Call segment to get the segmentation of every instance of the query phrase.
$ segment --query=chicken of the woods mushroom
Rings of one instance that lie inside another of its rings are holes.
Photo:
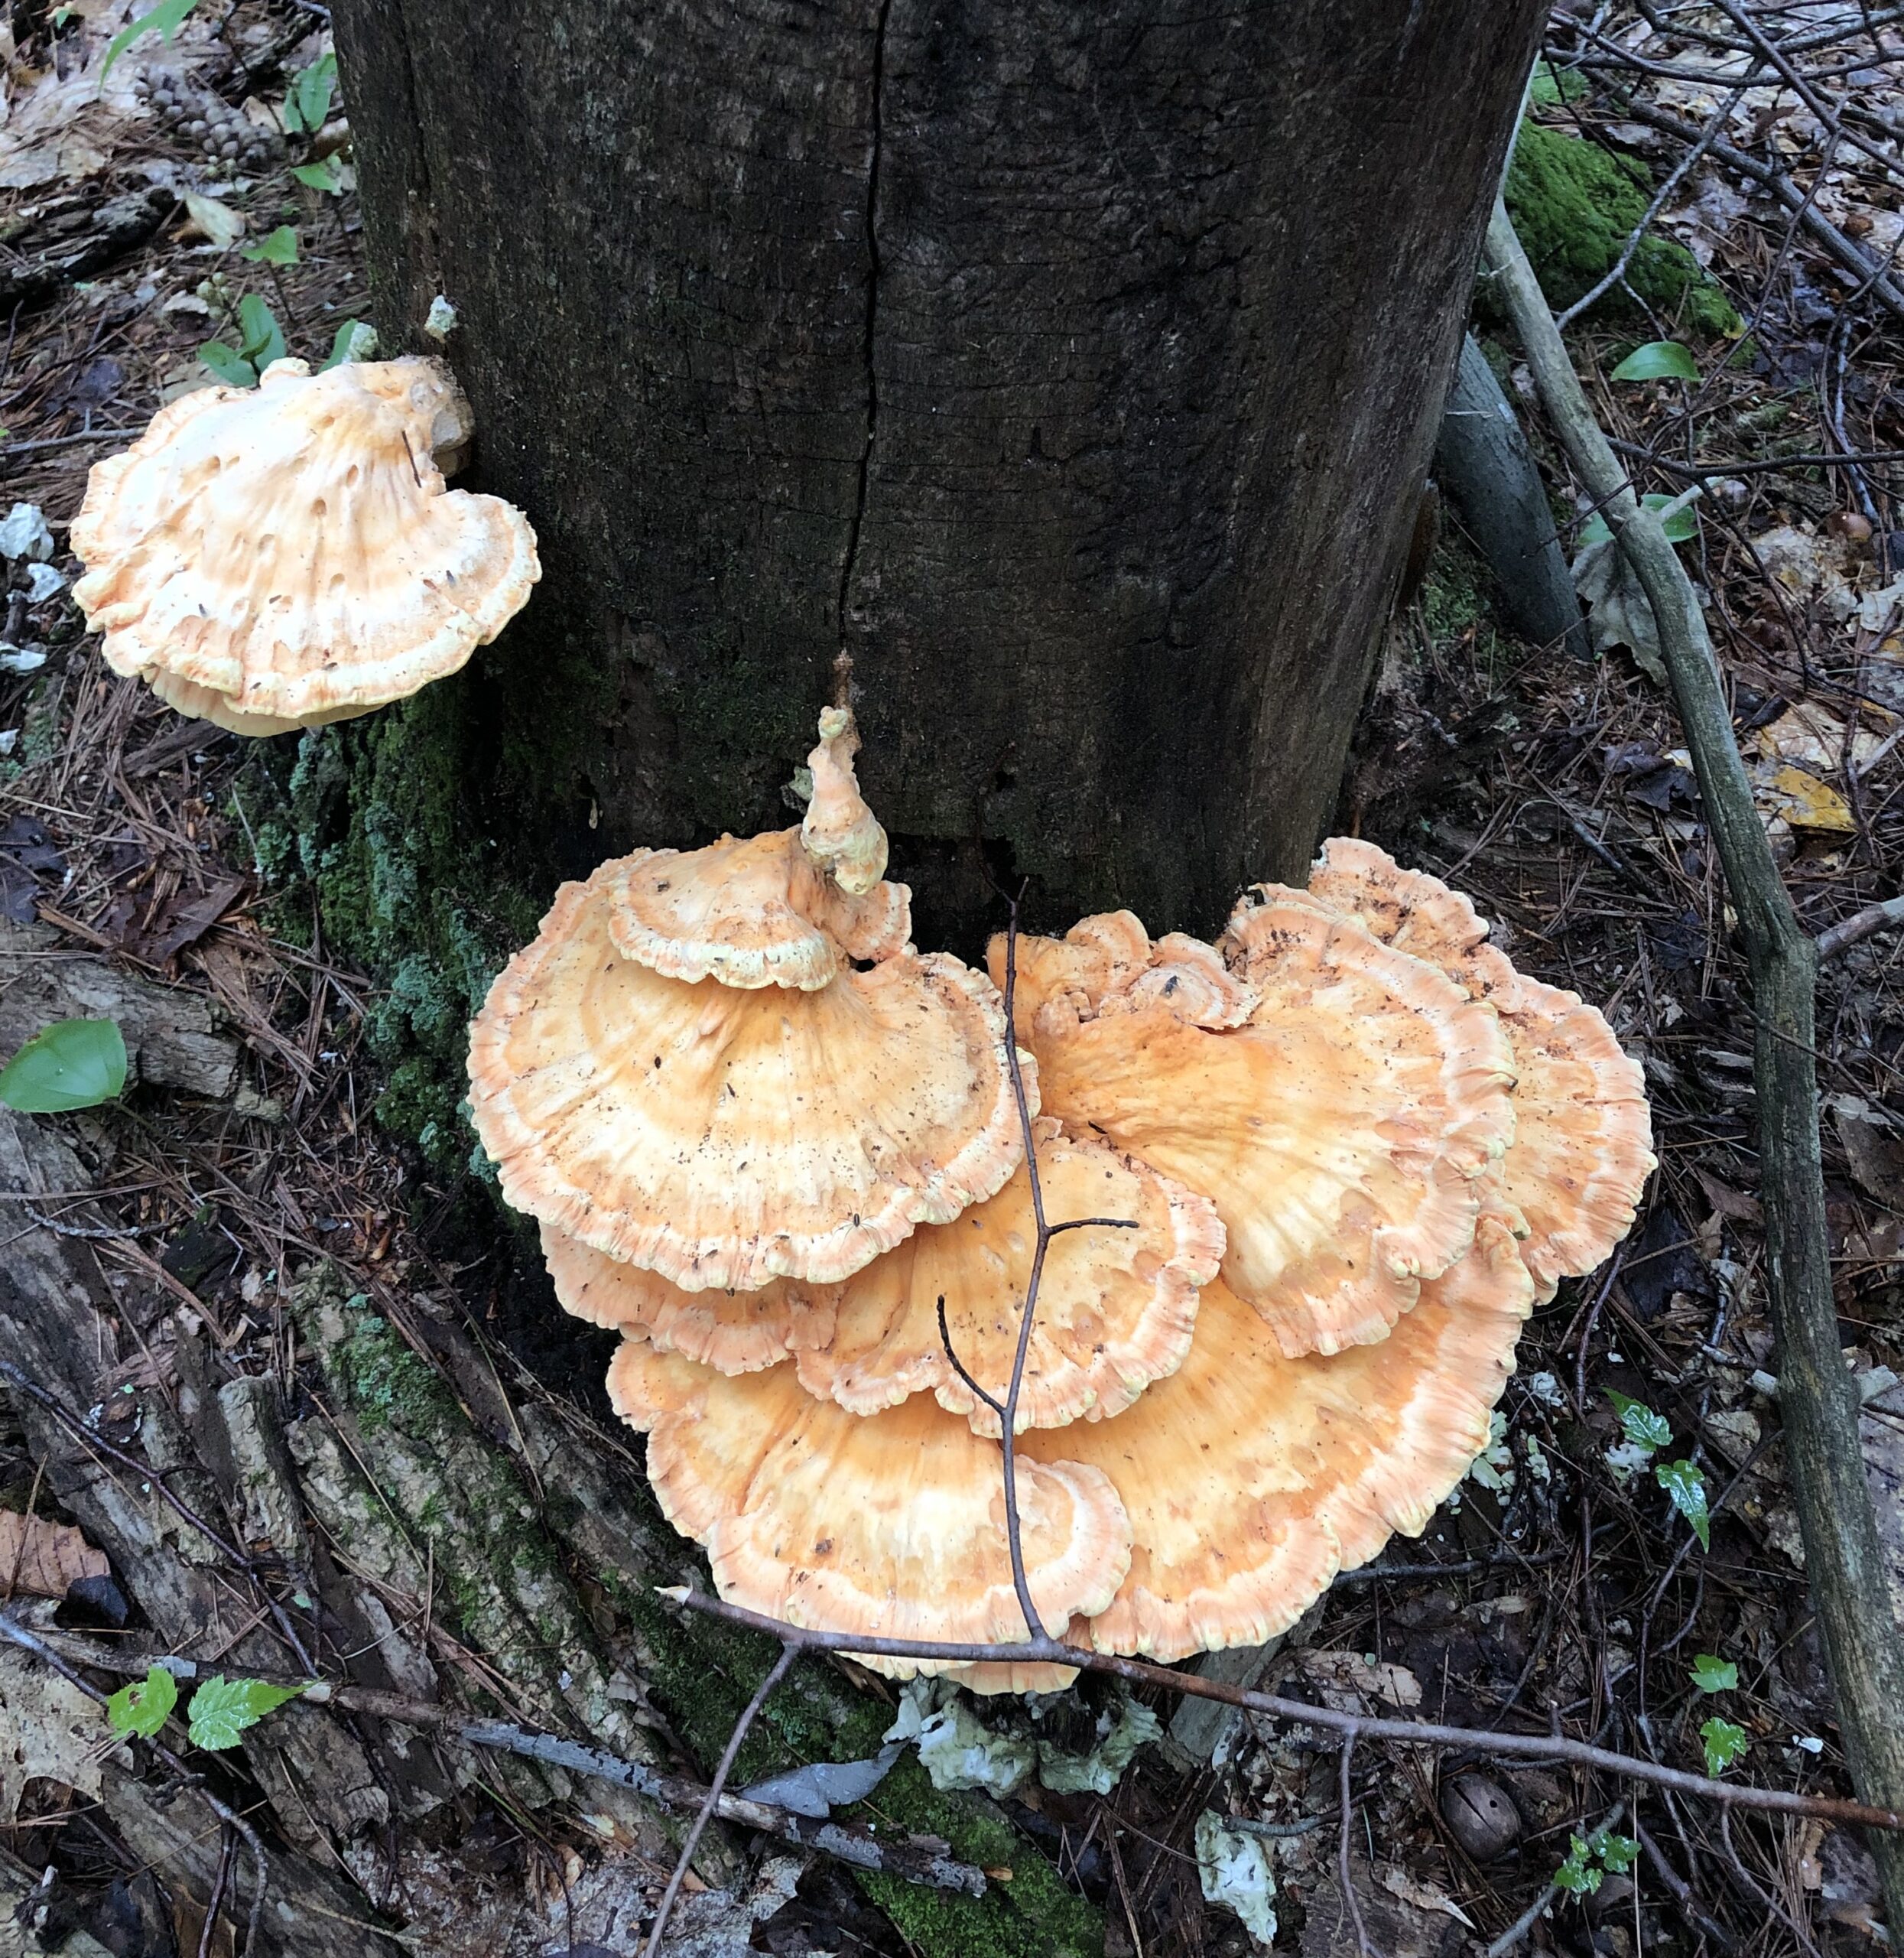
[[[1641,1075],[1594,1008],[1513,971],[1465,897],[1360,841],[1332,841],[1303,890],[1262,885],[1246,893],[1217,943],[1149,934],[1129,912],[1086,919],[1061,939],[1019,938],[1010,1036],[1001,1008],[1008,948],[995,940],[986,976],[911,946],[908,891],[884,880],[887,839],[858,792],[850,714],[825,716],[803,825],[689,852],[640,851],[562,890],[535,941],[501,975],[472,1031],[474,1117],[510,1201],[537,1216],[557,1296],[570,1312],[623,1335],[608,1382],[617,1411],[647,1435],[648,1471],[668,1518],[707,1547],[716,1587],[729,1600],[810,1629],[996,1644],[1024,1639],[1005,1528],[1002,1422],[1037,1241],[1031,1166],[1050,1222],[1093,1221],[1051,1237],[1013,1420],[1023,1558],[1044,1625],[1097,1651],[1166,1659],[1267,1639],[1396,1532],[1417,1534],[1483,1446],[1525,1316],[1566,1277],[1592,1270],[1629,1228],[1652,1160]],[[869,1658],[891,1674],[945,1670],[982,1691],[1051,1686],[1069,1676],[1053,1667]],[[1012,1094],[1005,1039],[1019,1043],[1026,1107]]]
[[[114,672],[144,679],[174,710],[244,734],[268,735],[360,716],[457,671],[522,607],[540,574],[534,535],[523,514],[499,498],[444,487],[468,448],[474,426],[466,398],[441,363],[412,357],[311,371],[298,359],[273,363],[255,389],[213,385],[164,406],[131,449],[95,464],[70,539],[87,569],[73,592]]]

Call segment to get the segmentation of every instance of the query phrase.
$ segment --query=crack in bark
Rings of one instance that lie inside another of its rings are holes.
[[[841,570],[837,609],[840,649],[847,650],[847,609],[868,499],[870,468],[878,418],[878,387],[874,363],[874,343],[881,261],[876,224],[882,135],[882,113],[885,38],[892,0],[879,0],[874,29],[870,114],[871,137],[863,230],[869,263],[862,346],[866,391],[865,432],[858,472],[854,505]]]

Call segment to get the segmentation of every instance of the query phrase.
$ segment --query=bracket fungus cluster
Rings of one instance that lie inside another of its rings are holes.
[[[1007,1547],[1001,1431],[1039,1235],[1027,1141],[1050,1234],[1013,1420],[1022,1547],[1031,1596],[1043,1621],[1100,1651],[1168,1659],[1268,1638],[1395,1532],[1418,1532],[1483,1446],[1524,1319],[1563,1276],[1591,1270],[1629,1228],[1652,1160],[1641,1075],[1594,1008],[1515,972],[1464,897],[1359,841],[1332,841],[1305,889],[1252,889],[1214,945],[1175,934],[1154,941],[1128,912],[1084,919],[1063,938],[994,942],[987,976],[911,945],[908,892],[885,879],[886,840],[854,782],[850,715],[823,717],[811,804],[800,828],[622,859],[562,890],[536,938],[499,977],[472,1031],[474,1119],[511,1202],[538,1217],[558,1297],[570,1312],[623,1335],[608,1381],[617,1411],[648,1436],[648,1472],[670,1520],[704,1545],[723,1596],[798,1626],[879,1637],[1002,1644],[1025,1637]],[[869,1657],[884,1672],[949,1671],[983,1690],[1056,1684],[1056,1669]],[[1018,1043],[1025,1108],[1012,1088],[1008,1037]]]
[[[444,486],[470,447],[474,424],[465,397],[440,362],[410,358],[335,366],[315,375],[299,359],[273,363],[255,389],[214,386],[184,395],[162,408],[132,447],[95,465],[70,541],[87,568],[73,592],[114,672],[145,681],[176,711],[248,735],[278,733],[362,715],[457,671],[522,607],[540,574],[535,538],[526,518],[502,499]]]

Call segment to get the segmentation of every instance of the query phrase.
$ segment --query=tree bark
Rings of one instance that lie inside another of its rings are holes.
[[[1119,0],[1082,9],[1045,0],[788,0],[733,8],[707,1],[339,0],[335,11],[382,328],[411,345],[439,291],[458,315],[447,350],[477,408],[480,484],[523,505],[543,540],[544,583],[502,647],[480,655],[435,734],[512,864],[573,873],[618,849],[789,821],[780,790],[808,745],[837,653],[853,655],[868,789],[917,893],[920,939],[971,948],[989,919],[987,871],[1034,877],[1034,920],[1128,903],[1153,927],[1212,928],[1246,880],[1298,872],[1324,826],[1424,477],[1483,227],[1543,10],[1538,1],[1374,0],[1350,16],[1320,0],[1208,8]]]

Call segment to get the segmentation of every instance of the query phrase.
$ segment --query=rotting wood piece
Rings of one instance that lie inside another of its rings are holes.
[[[240,1049],[236,1039],[222,1030],[212,1003],[198,994],[160,984],[115,967],[98,955],[75,951],[57,930],[47,925],[23,925],[0,919],[0,1055],[8,1054],[48,1024],[71,1018],[109,1018],[118,1025],[126,1044],[130,1078],[216,1100],[231,1097],[239,1085]]]

